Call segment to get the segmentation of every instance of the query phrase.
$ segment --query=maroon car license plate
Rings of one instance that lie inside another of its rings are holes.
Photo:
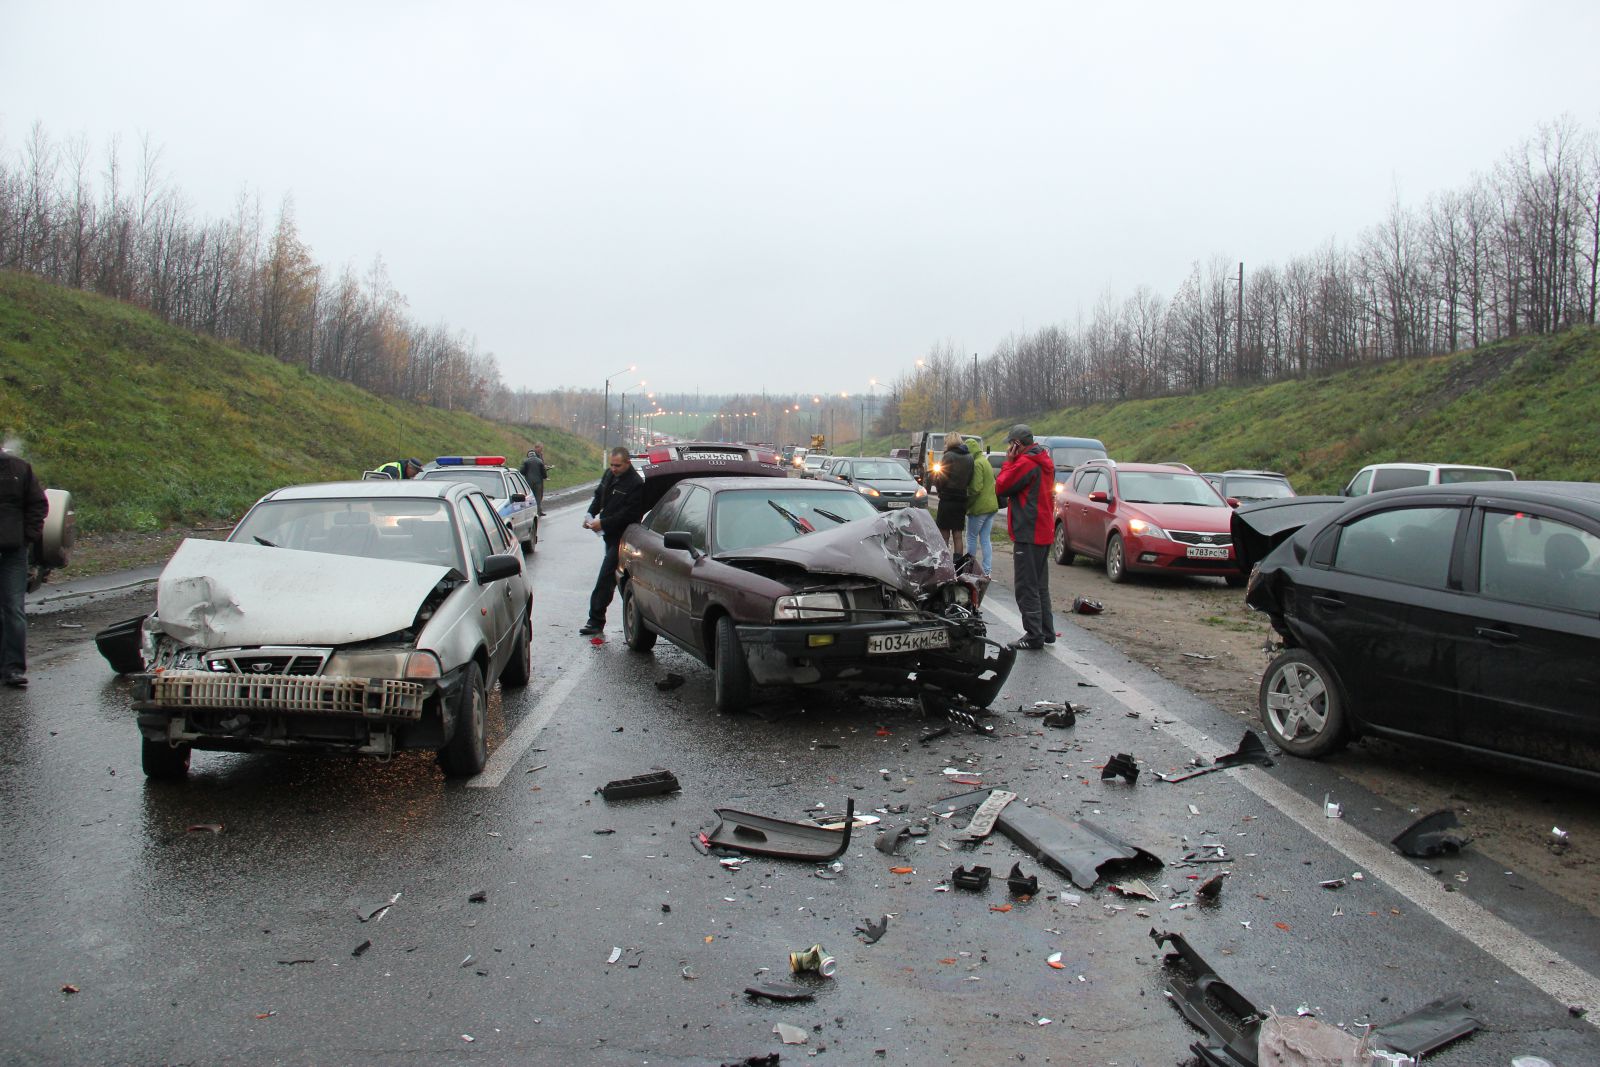
[[[868,654],[886,654],[912,652],[929,649],[949,647],[949,635],[946,629],[925,629],[891,633],[868,635],[866,650]]]
[[[1217,559],[1225,559],[1229,557],[1230,549],[1225,546],[1191,546],[1187,546],[1186,555],[1190,558]]]

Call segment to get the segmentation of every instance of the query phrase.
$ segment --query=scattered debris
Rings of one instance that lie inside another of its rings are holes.
[[[817,878],[825,880],[833,880],[844,870],[844,866],[842,862],[836,860],[824,867],[818,869],[814,873]],[[741,862],[746,858],[741,857]],[[741,869],[736,867],[730,869]]]
[[[1342,803],[1331,801],[1331,794],[1325,794],[1323,809],[1326,817],[1330,819],[1337,819],[1342,818]]]
[[[806,1044],[808,1037],[807,1031],[802,1028],[779,1022],[775,1024],[772,1032],[778,1035],[783,1043],[787,1045],[793,1045]]]
[[[1006,903],[1007,904],[991,905],[989,909],[992,912],[996,912],[1003,913],[1010,912],[1013,908],[1012,904]]]
[[[755,983],[744,988],[744,992],[751,997],[763,997],[774,1001],[787,1002],[807,1001],[813,999],[815,994],[812,990],[797,984],[777,981]]]
[[[837,966],[835,958],[827,953],[820,944],[815,944],[808,949],[789,953],[790,970],[794,973],[814,973],[827,978],[833,977]]]
[[[1179,782],[1201,775],[1238,766],[1253,765],[1268,767],[1273,765],[1263,740],[1255,731],[1247,729],[1236,751],[1217,757],[1212,763],[1174,774],[1157,774],[1165,782]]]
[[[1157,945],[1168,943],[1175,952],[1167,956],[1167,965],[1173,969],[1167,988],[1173,1002],[1189,1022],[1209,1035],[1213,1044],[1196,1043],[1190,1047],[1203,1063],[1217,1067],[1256,1067],[1258,1062],[1256,1052],[1262,1012],[1244,996],[1223,980],[1180,934],[1151,929],[1150,935]],[[1228,1012],[1226,1016],[1213,1005],[1219,1005]],[[1188,974],[1180,973],[1179,963]]]
[[[474,963],[476,959],[475,955],[469,953],[458,965],[458,968],[464,968]]]
[[[663,770],[648,773],[629,778],[610,781],[595,791],[608,801],[663,794],[680,790],[680,783],[672,772]]]
[[[401,892],[396,892],[385,902],[368,909],[357,909],[357,918],[363,923],[376,920],[381,920],[387,912],[391,908],[397,903],[401,896]]]
[[[761,1056],[752,1055],[738,1062],[725,1062],[720,1067],[780,1067],[780,1055],[775,1052],[769,1055]]]
[[[991,833],[998,817],[1008,804],[1015,800],[1019,794],[1008,790],[995,789],[982,801],[966,827],[956,835],[959,841],[981,841]]]
[[[1552,828],[1552,841],[1548,843],[1550,850],[1557,854],[1564,853],[1571,845],[1569,832],[1557,826]]]
[[[815,824],[824,829],[834,831],[842,829],[846,820],[846,816],[834,815],[821,815],[812,819]],[[878,824],[881,820],[879,816],[871,814],[857,813],[850,817],[851,825],[856,829],[864,829]]]
[[[1110,888],[1121,895],[1132,898],[1141,898],[1157,902],[1158,898],[1154,891],[1141,879],[1134,879],[1119,883],[1113,883]]]
[[[1081,896],[1074,893],[1064,891],[1059,895],[1059,900],[1063,903],[1073,907],[1078,907],[1081,902]]]
[[[1146,850],[1128,843],[1088,820],[1068,821],[1041,807],[1029,807],[1013,804],[1005,810],[997,821],[997,828],[1015,843],[1048,866],[1064,874],[1080,889],[1091,890],[1098,878],[1098,868],[1117,861],[1138,861],[1161,867],[1160,859]]]
[[[921,735],[918,739],[919,743],[925,744],[941,737],[948,736],[951,732],[950,726],[942,726]]]
[[[888,831],[880,833],[875,842],[875,846],[880,852],[892,856],[897,854],[897,850],[911,835],[911,828],[908,824],[894,831]]]
[[[488,898],[488,894],[486,890],[479,890],[471,893],[467,899],[469,903],[486,903]]]
[[[1261,1063],[1277,1065],[1326,1065],[1330,1067],[1375,1067],[1382,1061],[1372,1061],[1365,1055],[1361,1039],[1308,1015],[1308,1010],[1299,1013],[1300,1017],[1269,1014],[1260,1024],[1257,1042],[1257,1053]]]
[[[1219,899],[1223,882],[1229,873],[1225,871],[1217,874],[1208,879],[1198,886],[1195,893],[1197,899],[1204,901],[1213,902]]]
[[[1097,599],[1079,595],[1074,598],[1072,609],[1074,613],[1086,615],[1103,613],[1104,608],[1103,603]]]
[[[351,953],[352,957],[360,957],[372,947],[372,941],[369,939],[363,941],[355,947]]]
[[[1038,880],[1036,875],[1023,875],[1019,862],[1012,867],[1007,879],[1008,889],[1012,895],[1032,897],[1038,894]]]
[[[1469,1003],[1459,997],[1445,997],[1433,1001],[1394,1021],[1374,1027],[1372,1034],[1374,1042],[1390,1050],[1401,1052],[1418,1059],[1480,1028],[1483,1023],[1473,1013]]]
[[[614,946],[606,961],[609,966],[618,962],[622,955],[622,950],[619,946]]]
[[[874,944],[886,934],[889,924],[889,917],[885,915],[876,923],[869,920],[862,920],[862,924],[856,925],[855,932],[861,935],[863,941],[867,944]]]
[[[707,836],[708,844],[753,854],[817,862],[834,859],[847,850],[854,821],[854,799],[847,797],[847,810],[840,830],[830,830],[813,823],[791,822],[729,809],[715,809],[722,822]]]
[[[889,869],[889,873],[900,875],[907,875],[915,873],[915,868],[910,866],[897,866]]]
[[[1184,652],[1180,654],[1185,657],[1201,661],[1213,661],[1217,659],[1216,655],[1193,652]]]
[[[986,889],[992,874],[991,869],[986,866],[975,865],[969,869],[964,866],[956,868],[951,877],[952,885],[961,889],[977,891],[981,891]]]
[[[684,676],[674,673],[669,672],[664,678],[657,680],[654,684],[656,689],[663,692],[673,690],[685,684],[685,680]]]
[[[191,833],[203,833],[220,834],[224,829],[223,824],[217,823],[215,824],[193,824],[186,827],[186,832]]]
[[[1139,770],[1132,756],[1126,753],[1118,753],[1106,763],[1101,772],[1101,780],[1108,780],[1119,776],[1123,778],[1131,785],[1136,784],[1139,774]]]
[[[62,985],[60,989],[61,994],[70,995],[80,992],[80,988],[74,984],[68,983]]]
[[[1432,857],[1447,853],[1458,853],[1469,842],[1468,838],[1449,831],[1459,828],[1460,824],[1453,810],[1445,809],[1422,817],[1413,823],[1391,841],[1404,855],[1420,858]]]
[[[315,958],[292,958],[288,959],[280,959],[275,962],[281,965],[289,965],[310,964],[316,962]]]
[[[1063,708],[1047,713],[1042,719],[1042,724],[1047,727],[1056,728],[1069,728],[1076,725],[1077,717],[1077,710],[1069,703]]]

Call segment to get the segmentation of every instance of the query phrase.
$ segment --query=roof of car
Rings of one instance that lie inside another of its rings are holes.
[[[1231,469],[1219,472],[1207,472],[1201,475],[1208,478],[1219,477],[1236,476],[1267,477],[1287,480],[1285,475],[1279,472],[1263,470]]]
[[[1468,496],[1481,501],[1505,500],[1509,502],[1542,503],[1566,507],[1600,519],[1600,483],[1555,481],[1520,481],[1483,481],[1421,486],[1391,490],[1348,499],[1353,503],[1395,498],[1405,495],[1461,497]]]
[[[1172,475],[1189,475],[1200,476],[1194,471],[1167,463],[1137,462],[1117,462],[1106,460],[1090,460],[1080,466],[1104,466],[1110,469],[1122,472],[1151,473],[1160,473]]]
[[[1461,463],[1408,462],[1381,462],[1362,466],[1361,471],[1372,469],[1398,469],[1436,471],[1443,469],[1459,469],[1505,471],[1509,469],[1496,467]]]
[[[458,485],[467,490],[473,488],[464,483],[440,479],[418,479],[396,480],[382,480],[346,481],[295,485],[280,488],[266,494],[266,498],[302,500],[352,498],[409,498],[444,499]]]
[[[821,491],[852,493],[853,489],[836,482],[817,480],[785,479],[780,480],[764,477],[722,476],[688,478],[677,484],[693,484],[705,486],[715,492],[746,489],[754,489],[766,491]]]

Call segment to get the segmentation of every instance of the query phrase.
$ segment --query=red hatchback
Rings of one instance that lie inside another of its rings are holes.
[[[1231,531],[1232,507],[1203,476],[1169,465],[1092,460],[1079,466],[1056,499],[1053,555],[1057,564],[1069,565],[1078,553],[1103,560],[1108,580],[1122,583],[1129,573],[1170,573],[1224,577],[1231,586],[1243,585],[1245,578],[1236,568]]]

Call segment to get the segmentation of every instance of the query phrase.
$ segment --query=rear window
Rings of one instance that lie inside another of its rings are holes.
[[[725,552],[778,543],[854,520],[877,516],[877,510],[861,496],[848,492],[831,492],[819,489],[781,489],[774,491],[751,489],[725,491],[717,495],[714,507],[713,552]]]
[[[462,467],[442,467],[424,471],[417,476],[421,479],[468,483],[479,489],[492,498],[503,498],[507,495],[501,472],[494,469]]]
[[[1295,495],[1289,485],[1282,480],[1262,477],[1230,476],[1224,480],[1225,495],[1243,500],[1259,500],[1287,498]]]
[[[1068,468],[1075,467],[1090,459],[1107,458],[1107,454],[1104,449],[1070,446],[1059,446],[1050,448],[1052,462],[1058,471]]]
[[[1466,482],[1497,481],[1510,481],[1515,480],[1514,474],[1508,470],[1469,468],[1453,468],[1448,467],[1439,469],[1439,484],[1454,484]]]
[[[1423,469],[1397,468],[1381,468],[1374,472],[1371,488],[1372,493],[1401,488],[1406,488],[1427,485],[1430,480],[1430,471]]]

